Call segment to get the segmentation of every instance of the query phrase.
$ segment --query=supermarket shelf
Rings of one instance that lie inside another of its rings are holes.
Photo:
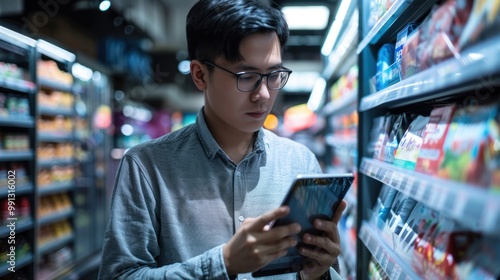
[[[27,219],[23,220],[17,220],[16,223],[15,233],[17,234],[32,229],[34,224],[32,219]],[[10,228],[6,226],[2,226],[0,230],[0,238],[2,238],[8,236],[10,232]]]
[[[25,183],[21,184],[16,184],[15,191],[16,196],[18,196],[31,193],[32,191],[33,193],[33,184],[31,183]],[[0,198],[7,197],[7,196],[9,192],[8,186],[0,186]]]
[[[73,216],[75,212],[73,208],[72,208],[65,210],[45,216],[39,218],[39,225],[42,226],[54,223],[65,219]]]
[[[44,255],[54,251],[68,244],[73,241],[74,237],[74,234],[70,234],[68,235],[49,242],[39,247],[39,256]]]
[[[353,91],[337,100],[330,102],[323,108],[322,113],[323,115],[327,115],[328,116],[333,114],[338,115],[347,114],[345,113],[350,113],[356,109],[357,101],[357,91]]]
[[[387,42],[392,40],[390,39],[395,39],[400,27],[417,20],[422,15],[426,13],[431,8],[435,1],[429,0],[424,1],[408,0],[397,0],[379,20],[359,43],[356,51],[359,55],[369,44],[376,44],[384,38],[388,38]]]
[[[412,270],[410,266],[401,259],[398,255],[381,237],[373,227],[366,222],[363,222],[362,226],[359,232],[359,237],[389,277],[390,279],[403,280],[420,279],[420,277]]]
[[[34,94],[36,90],[36,85],[32,82],[20,79],[9,77],[0,77],[0,88],[13,90],[18,92],[30,94]]]
[[[11,161],[17,161],[32,160],[33,158],[33,153],[31,150],[15,151],[4,150],[0,150],[0,162]]]
[[[43,160],[39,160],[38,162],[38,166],[41,167],[49,167],[59,165],[69,165],[74,163],[75,162],[73,158],[64,158],[66,159],[61,159]]]
[[[56,90],[64,92],[72,92],[72,86],[66,84],[41,77],[37,80],[39,80],[39,83],[40,87],[45,88],[49,88],[53,90]]]
[[[38,141],[41,142],[68,142],[73,140],[73,135],[70,133],[53,133],[41,132],[40,134],[39,132]]]
[[[47,195],[68,191],[74,189],[74,182],[72,181],[68,181],[66,182],[61,182],[55,183],[45,186],[39,186],[39,193],[42,197],[42,195]]]
[[[18,259],[15,264],[15,269],[16,271],[24,267],[33,262],[33,255],[30,253],[29,253],[24,256]],[[8,269],[10,265],[2,263],[2,265],[0,265],[0,277],[2,277],[11,273]]]
[[[60,115],[67,116],[73,116],[73,114],[74,114],[72,109],[64,108],[56,108],[44,106],[39,106],[38,108],[39,114],[43,115],[52,116]]]
[[[16,127],[33,128],[34,126],[34,121],[32,117],[28,116],[20,116],[11,115],[7,116],[0,116],[0,126]]]
[[[363,158],[360,169],[362,173],[386,184],[409,196],[435,210],[451,218],[473,230],[478,230],[487,234],[496,235],[500,230],[500,194],[491,192],[484,188],[447,180],[420,173],[407,170],[378,160],[367,158]]]
[[[490,84],[499,83],[494,77],[500,75],[500,64],[498,60],[490,58],[500,56],[500,36],[498,36],[476,45],[464,51],[457,57],[450,58],[444,62],[427,69],[385,89],[362,98],[359,107],[359,111],[365,111],[379,106],[383,104],[395,103],[399,106],[406,104],[406,100],[411,103],[415,103],[421,101],[430,100],[455,94],[455,88],[462,93],[467,87],[474,91],[480,88],[487,88]]]

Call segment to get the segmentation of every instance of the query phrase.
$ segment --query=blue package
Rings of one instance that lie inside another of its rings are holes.
[[[414,23],[412,22],[407,25],[404,29],[399,32],[398,31],[396,45],[395,44],[394,60],[395,62],[399,62],[402,58],[402,51],[407,39],[411,33],[417,29],[419,25],[418,23]]]

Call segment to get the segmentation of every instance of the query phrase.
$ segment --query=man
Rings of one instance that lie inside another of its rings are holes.
[[[259,0],[201,0],[192,7],[187,17],[187,36],[191,75],[196,87],[204,93],[205,103],[194,124],[129,150],[122,159],[114,187],[109,224],[106,233],[99,279],[252,279],[251,273],[286,253],[287,249],[298,244],[293,235],[300,231],[300,226],[296,224],[269,229],[268,223],[289,213],[289,208],[279,206],[294,178],[301,173],[320,173],[321,169],[313,153],[304,146],[285,138],[281,138],[262,128],[265,117],[269,114],[279,90],[285,85],[291,72],[282,65],[281,53],[288,37],[288,28],[281,11]],[[300,252],[308,259],[300,273],[276,275],[271,279],[323,279],[338,278],[338,274],[331,268],[340,253],[339,237],[336,225],[346,205],[343,201],[332,221],[316,220],[314,226],[325,233],[321,236],[304,235],[304,242],[316,246],[316,250],[301,248]]]

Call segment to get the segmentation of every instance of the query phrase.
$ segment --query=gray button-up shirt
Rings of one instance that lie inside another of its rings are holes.
[[[281,138],[266,129],[260,129],[252,151],[236,166],[220,148],[207,127],[201,110],[194,124],[144,144],[133,147],[124,156],[117,172],[112,198],[110,219],[105,235],[102,262],[98,279],[228,279],[222,255],[222,245],[230,239],[246,217],[256,217],[279,206],[294,178],[301,173],[320,173],[321,169],[313,153],[304,146],[285,138]],[[295,279],[295,274],[273,276],[272,279]],[[251,274],[238,275],[239,279],[252,279]]]

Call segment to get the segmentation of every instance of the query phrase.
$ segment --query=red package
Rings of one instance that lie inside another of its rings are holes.
[[[483,1],[475,1],[469,18],[464,28],[459,40],[459,47],[462,49],[478,41],[480,41],[492,36],[492,35],[497,34],[500,27],[500,1],[496,0],[485,0]]]
[[[436,108],[431,111],[429,122],[426,126],[422,143],[416,164],[415,171],[421,172],[433,175],[437,173],[440,164],[444,157],[443,146],[456,106],[456,104]]]

